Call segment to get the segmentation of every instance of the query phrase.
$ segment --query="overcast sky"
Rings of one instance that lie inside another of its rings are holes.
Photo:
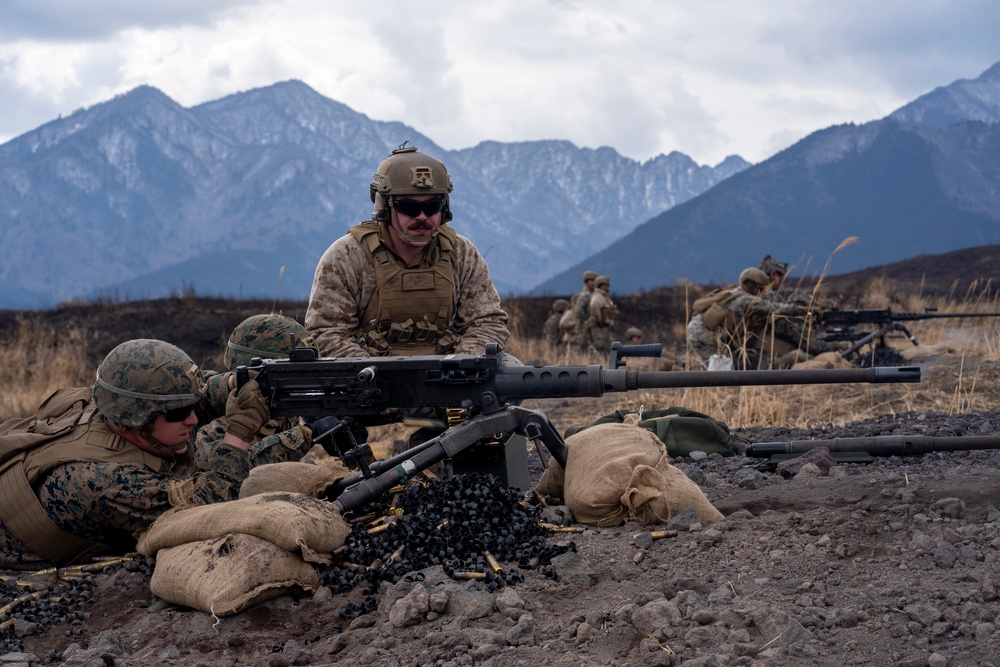
[[[372,118],[405,122],[448,149],[466,148],[485,140],[516,141],[565,138],[582,147],[610,146],[637,161],[676,150],[713,166],[732,153],[757,163],[816,130],[835,124],[875,120],[938,86],[977,76],[1000,59],[1000,1],[991,0],[424,0],[420,2],[388,0],[4,0],[0,6],[0,144],[46,122],[146,83],[188,107],[235,92],[299,78],[322,94]]]

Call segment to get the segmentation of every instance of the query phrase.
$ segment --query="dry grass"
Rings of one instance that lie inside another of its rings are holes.
[[[721,388],[693,388],[652,390],[606,396],[598,413],[587,416],[583,412],[594,407],[583,407],[569,419],[580,423],[618,409],[636,410],[681,406],[711,415],[735,428],[763,425],[806,428],[828,424],[842,424],[900,412],[936,410],[951,414],[994,409],[1000,385],[1000,318],[932,319],[904,323],[923,347],[942,350],[946,358],[934,362],[934,368],[925,368],[920,384],[860,384]],[[918,295],[900,295],[886,279],[871,281],[871,308],[884,308],[888,303],[895,312],[921,312],[934,308],[939,313],[1000,312],[1000,301],[989,283],[960,296],[926,301]],[[522,360],[544,359],[551,364],[607,363],[569,349],[556,354],[549,353],[541,340],[514,338],[510,350]],[[887,341],[902,351],[914,346],[906,339],[901,337]],[[545,411],[545,401],[539,401],[537,407]],[[630,362],[632,368],[643,362]]]
[[[92,383],[95,369],[87,363],[88,330],[84,329],[56,330],[29,316],[19,316],[13,331],[0,349],[0,385],[4,390],[0,397],[0,420],[30,415],[43,400],[60,387],[87,386]]]
[[[921,344],[946,348],[945,362],[934,362],[941,367],[925,373],[921,384],[878,385],[858,384],[793,387],[682,388],[609,395],[595,402],[579,401],[580,407],[560,408],[570,416],[563,418],[582,422],[620,408],[651,409],[677,405],[706,413],[735,427],[762,425],[809,427],[829,423],[838,424],[909,410],[939,410],[950,414],[994,409],[1000,383],[1000,318],[938,319],[906,323]],[[0,420],[28,415],[57,387],[90,385],[95,370],[87,360],[89,331],[84,327],[56,331],[29,315],[20,316],[0,349],[0,385],[8,389],[0,397]],[[872,282],[873,307],[890,304],[894,311],[922,312],[926,308],[937,308],[940,313],[975,312],[1000,312],[1000,304],[990,284],[933,302],[924,302],[918,296],[901,298],[885,280]],[[511,312],[512,337],[507,350],[527,363],[541,362],[560,365],[607,364],[607,358],[597,358],[568,347],[552,353],[542,340],[521,330],[519,312]],[[379,428],[376,439],[390,446],[414,429],[400,425]],[[903,338],[889,341],[901,350],[913,346]],[[645,360],[633,360],[630,368],[647,368]],[[539,401],[538,409],[547,410],[552,402]]]

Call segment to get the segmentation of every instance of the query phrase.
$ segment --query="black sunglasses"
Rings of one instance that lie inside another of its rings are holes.
[[[166,411],[162,413],[167,422],[184,422],[194,410],[194,405],[191,406],[181,407]]]
[[[443,209],[443,198],[435,198],[424,201],[418,201],[407,199],[394,199],[393,204],[394,208],[400,213],[409,217],[416,217],[422,212],[429,217],[438,213]]]

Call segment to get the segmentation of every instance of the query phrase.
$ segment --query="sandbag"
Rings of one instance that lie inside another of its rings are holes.
[[[301,494],[286,492],[271,492],[233,501],[172,510],[162,515],[138,538],[137,551],[148,557],[156,557],[160,550],[187,543],[213,539],[234,533],[253,535],[269,541],[288,552],[299,552],[304,560],[325,565],[332,562],[331,553],[343,545],[350,531],[350,526],[330,503]]]
[[[318,588],[320,581],[318,571],[294,554],[264,539],[246,534],[231,534],[207,540],[191,542],[160,550],[156,556],[155,568],[150,580],[150,589],[153,594],[166,601],[219,616],[235,614],[257,603],[299,589],[311,592]]]
[[[810,359],[796,363],[790,367],[794,370],[829,369],[852,368],[856,368],[853,364],[842,356],[839,352],[833,351],[830,351],[821,353]]]
[[[323,496],[324,491],[333,483],[352,474],[339,460],[331,458],[318,464],[298,462],[284,462],[261,465],[251,469],[249,476],[241,483],[239,497],[244,498],[276,491],[299,493],[318,498]]]
[[[597,526],[618,525],[629,519],[647,523],[663,523],[687,508],[693,509],[703,520],[710,522],[722,519],[722,514],[713,507],[699,487],[678,469],[669,463],[665,446],[648,429],[638,427],[638,415],[629,415],[622,424],[604,423],[581,431],[567,438],[567,465],[565,471],[560,471],[558,463],[552,461],[535,490],[544,493],[557,485],[560,472],[564,475],[561,495],[564,501],[579,522]]]

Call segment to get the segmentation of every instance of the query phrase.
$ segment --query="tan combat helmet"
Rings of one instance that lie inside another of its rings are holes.
[[[594,284],[595,288],[605,285],[610,286],[610,280],[608,276],[602,276],[596,276]]]
[[[598,278],[598,274],[592,270],[588,270],[583,273],[582,278],[582,282],[586,283],[589,280],[594,280]]]
[[[452,220],[449,195],[453,188],[451,176],[441,161],[426,154],[418,152],[415,147],[406,147],[405,143],[393,151],[389,157],[382,161],[372,178],[370,186],[370,197],[374,205],[373,220],[388,221],[393,197],[403,195],[440,195],[442,199],[442,223]]]
[[[771,284],[771,280],[769,276],[760,269],[755,267],[751,267],[743,270],[740,275],[739,282],[743,289],[752,294],[756,294],[763,288]]]
[[[627,340],[633,337],[643,338],[643,332],[639,328],[635,327],[628,327],[624,333],[624,336]]]

